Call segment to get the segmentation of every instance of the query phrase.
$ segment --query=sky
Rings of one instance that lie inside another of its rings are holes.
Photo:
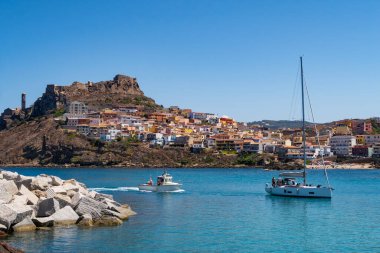
[[[131,1],[77,0],[48,0],[30,1],[2,0],[0,6],[0,112],[9,107],[20,107],[20,93],[27,92],[27,105],[31,105],[44,91],[47,84],[68,85],[75,81],[79,82],[110,80],[118,73],[136,77],[144,93],[166,107],[173,105],[202,112],[209,112],[230,116],[239,121],[249,121],[266,119],[279,120],[299,119],[298,104],[293,100],[299,100],[297,75],[299,67],[299,57],[303,55],[305,75],[316,121],[325,122],[346,118],[366,118],[380,115],[378,103],[380,91],[380,1],[374,0],[256,0],[165,0],[160,1],[142,0]]]

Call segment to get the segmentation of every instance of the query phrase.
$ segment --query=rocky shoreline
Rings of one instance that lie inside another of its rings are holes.
[[[39,229],[49,229],[55,226],[65,226],[70,225],[87,226],[110,226],[123,224],[121,222],[136,213],[127,205],[119,203],[113,200],[112,195],[103,194],[87,189],[85,185],[73,179],[67,180],[63,180],[59,177],[42,174],[35,177],[24,176],[17,173],[4,170],[0,172],[0,232],[5,236],[10,233],[33,231]]]

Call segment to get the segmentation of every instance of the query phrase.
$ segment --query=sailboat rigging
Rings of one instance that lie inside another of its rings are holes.
[[[273,176],[271,183],[267,183],[265,187],[266,192],[272,195],[283,196],[297,197],[320,198],[331,198],[332,194],[332,186],[331,188],[328,180],[326,168],[324,168],[325,176],[329,186],[325,186],[319,185],[315,186],[311,184],[307,184],[306,177],[306,145],[305,122],[305,109],[304,102],[305,98],[304,91],[305,91],[304,84],[303,61],[301,56],[300,59],[301,84],[302,104],[302,133],[303,167],[303,172],[284,172],[280,173],[279,178],[275,179]],[[297,182],[296,178],[303,178],[303,182]],[[317,137],[318,139],[318,132],[316,126],[315,126]],[[322,155],[322,162],[323,160],[323,153]]]

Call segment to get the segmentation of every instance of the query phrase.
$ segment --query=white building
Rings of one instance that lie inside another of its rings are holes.
[[[373,148],[373,154],[372,156],[376,158],[380,158],[380,144],[376,144],[378,145],[374,145]]]
[[[380,144],[380,134],[375,134],[377,135],[365,135],[365,141],[366,145]]]
[[[331,150],[335,155],[340,156],[348,156],[352,155],[352,147],[356,145],[356,138],[355,136],[347,135],[339,135],[331,137],[330,142]]]

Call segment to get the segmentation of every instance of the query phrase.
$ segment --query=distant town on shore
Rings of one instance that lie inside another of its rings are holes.
[[[237,121],[228,116],[205,112],[196,112],[191,109],[184,109],[177,106],[164,107],[156,104],[154,100],[145,96],[135,78],[117,74],[113,80],[94,83],[90,81],[86,83],[75,82],[68,86],[48,85],[44,94],[30,107],[26,107],[26,94],[21,94],[21,107],[13,109],[9,108],[2,113],[0,119],[0,136],[3,141],[1,147],[4,151],[0,156],[0,165],[42,165],[89,166],[114,165],[130,167],[190,167],[269,166],[273,168],[280,164],[297,164],[297,160],[303,159],[301,123],[296,121],[266,121],[246,123]],[[311,165],[318,167],[322,156],[331,164],[349,160],[376,163],[380,155],[380,117],[366,119],[346,119],[323,124],[307,123],[306,128],[306,155]],[[27,134],[23,139],[15,137],[21,132]]]

